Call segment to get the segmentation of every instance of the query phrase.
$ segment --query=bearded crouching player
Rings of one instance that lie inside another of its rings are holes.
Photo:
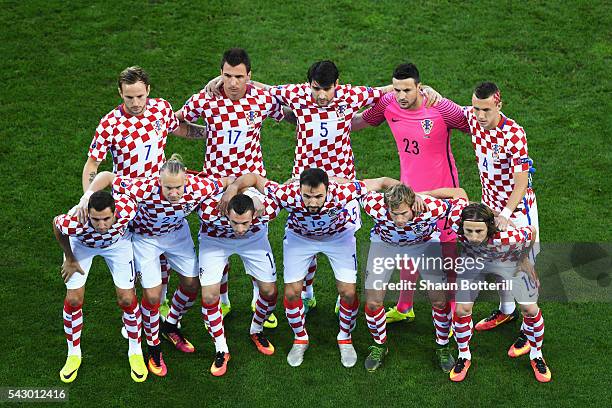
[[[301,296],[303,281],[313,256],[320,252],[326,255],[330,261],[335,276],[337,289],[340,296],[338,345],[342,364],[346,367],[353,367],[357,360],[357,355],[352,344],[351,333],[355,326],[359,303],[356,291],[357,258],[354,221],[346,207],[349,202],[363,196],[369,190],[376,190],[386,188],[400,182],[387,178],[370,179],[342,184],[330,182],[327,173],[321,169],[312,168],[302,171],[299,181],[282,185],[253,174],[238,178],[232,188],[239,190],[253,186],[289,212],[283,244],[285,293],[284,305],[288,321],[294,333],[294,343],[287,357],[288,364],[295,367],[302,364],[304,354],[309,345],[309,338],[306,330],[304,308]]]

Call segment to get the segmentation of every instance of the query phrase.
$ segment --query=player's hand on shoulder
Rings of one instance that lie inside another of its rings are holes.
[[[427,99],[425,106],[428,108],[435,106],[443,99],[442,95],[432,88],[430,86],[422,85],[421,90],[422,93]]]
[[[424,200],[423,199],[419,194],[415,194],[415,200],[411,208],[415,216],[421,215],[421,214],[425,212],[427,207]]]
[[[81,197],[81,198],[78,204],[71,209],[67,214],[71,216],[76,216],[78,220],[81,224],[86,224],[88,217],[88,210],[89,196],[86,194]]]
[[[225,191],[219,201],[217,207],[218,212],[222,215],[228,215],[228,206],[231,199],[238,193],[237,187],[235,184],[231,184],[226,187]]]
[[[502,231],[506,231],[508,228],[509,224],[509,220],[503,216],[500,215],[495,217],[495,223],[498,230]],[[514,225],[513,223],[512,226]]]
[[[217,77],[208,82],[204,89],[204,91],[207,95],[212,97],[216,97],[221,95],[221,90],[223,83],[222,76],[217,76]]]
[[[78,272],[83,275],[85,274],[83,270],[80,265],[76,259],[70,259],[66,258],[63,263],[61,273],[64,283],[68,282],[68,281],[73,274]]]
[[[299,180],[298,178],[291,178],[287,180],[282,184],[284,185],[288,185],[293,183]]]

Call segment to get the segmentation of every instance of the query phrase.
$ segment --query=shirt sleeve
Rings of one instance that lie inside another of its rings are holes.
[[[280,122],[284,117],[283,109],[281,103],[277,98],[266,92],[265,94],[266,104],[267,109],[266,116],[271,118],[278,122]]]
[[[368,193],[367,187],[364,182],[360,181],[355,181],[350,183],[342,184],[330,183],[330,187],[335,187],[335,192],[337,201],[344,207],[348,202],[357,199],[363,196]]]
[[[56,228],[63,234],[69,236],[77,236],[83,233],[85,229],[85,226],[79,222],[76,216],[70,216],[66,214],[62,214],[57,216],[54,221]]]
[[[378,100],[374,106],[370,108],[363,112],[362,116],[363,120],[371,126],[377,126],[385,121],[384,113],[386,109],[392,101],[394,97],[393,93],[388,93]]]
[[[270,87],[269,90],[270,94],[277,99],[280,104],[288,106],[295,97],[299,95],[300,85],[292,84],[285,85],[279,85]]]
[[[107,114],[100,122],[96,130],[88,153],[88,157],[98,162],[104,160],[113,136],[113,127],[111,123],[112,119],[111,120]]]
[[[456,199],[450,200],[449,199],[450,209],[448,217],[449,224],[456,233],[458,231],[461,219],[461,214],[464,208],[469,204],[467,200],[463,198]]]
[[[168,101],[164,101],[166,105],[166,112],[165,116],[166,122],[166,128],[168,132],[169,133],[174,132],[179,126],[179,121],[171,105]]]
[[[139,203],[151,195],[154,190],[153,179],[145,179],[122,177],[116,176],[112,184],[113,196],[118,197],[116,196],[124,195],[135,202]]]
[[[463,111],[461,107],[452,101],[446,98],[441,100],[435,107],[441,115],[448,129],[456,129],[461,131],[465,133],[469,133],[469,125]]]
[[[528,246],[533,239],[533,233],[532,229],[528,226],[519,228],[510,227],[505,231],[500,231],[495,234],[493,238],[493,244],[501,246],[520,246],[524,247]]]
[[[199,197],[206,198],[210,196],[214,196],[222,192],[222,180],[219,178],[206,178],[198,176],[189,176],[190,183],[194,196]]]
[[[529,169],[529,160],[527,148],[527,142],[526,135],[523,129],[515,124],[514,123],[511,127],[509,140],[506,146],[507,150],[510,152],[512,165],[512,172],[527,172]]]
[[[206,96],[202,90],[201,92],[193,95],[187,100],[179,112],[185,120],[191,123],[196,121],[201,115],[203,111],[202,107],[203,107]]]
[[[351,105],[355,107],[356,109],[360,109],[364,107],[373,105],[379,101],[383,95],[382,91],[378,89],[370,87],[359,86],[355,86],[350,89],[351,101]]]
[[[117,220],[115,225],[120,226],[124,226],[128,224],[135,216],[137,212],[137,203],[125,196],[121,196],[120,198],[115,200],[115,213]]]
[[[361,204],[365,212],[371,217],[376,220],[382,219],[386,211],[384,203],[384,194],[377,192],[368,192],[361,200]]]

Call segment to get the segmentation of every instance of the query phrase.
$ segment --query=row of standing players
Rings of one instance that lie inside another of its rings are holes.
[[[230,356],[224,333],[222,309],[229,255],[238,252],[254,282],[253,316],[249,335],[260,352],[270,355],[275,349],[263,333],[276,305],[276,270],[267,236],[267,224],[283,207],[289,212],[284,245],[284,306],[295,340],[287,359],[291,366],[300,366],[309,343],[305,323],[306,307],[315,305],[311,287],[319,251],[329,256],[339,292],[339,347],[342,363],[350,368],[358,360],[350,338],[357,317],[355,230],[361,225],[358,198],[375,221],[367,275],[371,276],[375,247],[385,254],[405,252],[415,255],[428,242],[454,242],[453,225],[466,243],[470,233],[487,237],[481,244],[533,244],[537,239],[537,208],[530,182],[530,163],[523,129],[501,113],[501,94],[493,83],[483,83],[474,91],[472,106],[463,108],[423,87],[414,64],[403,64],[394,69],[392,85],[382,89],[338,84],[338,68],[329,60],[312,64],[305,84],[272,87],[251,81],[250,61],[244,49],[230,49],[222,56],[221,77],[190,98],[176,115],[166,100],[149,98],[150,85],[147,74],[138,67],[127,68],[120,76],[118,84],[123,103],[100,120],[83,173],[84,197],[71,213],[54,218],[54,231],[66,255],[62,271],[68,289],[64,305],[64,325],[69,355],[59,377],[66,383],[75,380],[81,362],[80,341],[84,285],[93,256],[102,255],[111,269],[129,340],[129,358],[132,379],[144,382],[148,371],[163,376],[168,372],[159,347],[160,301],[165,298],[162,271],[173,267],[181,279],[161,328],[163,336],[184,352],[195,351],[180,330],[180,319],[193,304],[201,285],[203,321],[215,342],[216,354],[210,373],[223,376]],[[455,303],[447,291],[430,291],[439,363],[454,382],[463,380],[470,365],[471,309],[473,298]],[[376,126],[387,120],[398,145],[403,186],[388,178],[356,181],[349,132],[368,126]],[[292,179],[283,185],[267,180],[260,145],[261,122],[269,116],[278,121],[285,119],[296,124],[297,144]],[[481,176],[483,206],[473,209],[460,188],[449,142],[451,128],[471,133]],[[550,381],[550,372],[541,355],[544,324],[534,298],[519,301],[524,317],[520,336],[509,352],[513,357],[529,353],[537,380]],[[366,320],[375,343],[365,363],[369,371],[377,370],[387,352],[383,303],[384,289],[366,288]],[[189,174],[177,156],[165,161],[164,150],[168,133],[188,138],[206,138],[205,164],[198,175]],[[197,209],[200,216],[200,257],[196,259],[185,216]],[[515,304],[512,298],[482,324],[491,327],[512,319]],[[538,279],[521,257],[522,281],[534,290]],[[459,347],[458,360],[453,359],[447,341],[452,324]],[[113,173],[96,171],[109,149],[113,159]],[[145,333],[150,357],[145,367],[140,344],[141,326]],[[134,295],[134,282],[139,276],[144,292],[141,306]],[[456,258],[456,245],[442,245],[442,250]],[[402,267],[402,278],[417,279],[415,274]],[[111,185],[114,196],[99,190]],[[205,127],[191,124],[202,117]],[[422,200],[412,191],[427,192]]]

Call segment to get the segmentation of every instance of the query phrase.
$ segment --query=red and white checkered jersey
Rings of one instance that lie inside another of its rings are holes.
[[[282,108],[277,99],[271,96],[269,92],[249,85],[244,97],[236,101],[232,101],[223,94],[219,96],[208,96],[203,90],[189,98],[180,112],[185,120],[194,123],[200,116],[206,125],[207,133],[206,149],[203,170],[206,176],[239,176],[249,173],[254,173],[265,177],[266,173],[264,166],[261,148],[261,131],[263,120],[270,116],[277,121],[283,120]]]
[[[217,196],[207,198],[202,202],[198,208],[198,213],[201,222],[200,229],[200,233],[211,237],[241,239],[246,239],[263,230],[267,227],[267,223],[276,218],[280,211],[280,207],[275,200],[269,197],[264,197],[262,202],[264,210],[263,214],[253,219],[251,226],[247,232],[241,236],[236,235],[227,216],[220,214],[217,208],[218,203],[222,195],[218,194]]]
[[[472,107],[465,107],[463,111],[468,121],[472,138],[472,142],[476,155],[476,159],[480,175],[482,190],[482,202],[492,209],[501,212],[504,208],[515,186],[513,172],[529,172],[529,163],[526,134],[522,127],[513,120],[502,115],[501,121],[495,129],[489,130],[485,129],[478,123]],[[525,201],[530,208],[535,200],[535,194],[531,187],[528,187],[523,200],[517,205],[517,210],[526,214]]]
[[[517,262],[522,254],[529,246],[533,238],[533,232],[529,226],[520,228],[509,226],[506,231],[498,231],[490,238],[486,244],[480,245],[476,245],[470,244],[464,236],[458,234],[458,239],[462,244],[462,255],[481,259],[488,262]],[[448,218],[451,228],[458,233],[462,210],[469,204],[467,200],[461,199],[451,200],[453,204]]]
[[[322,210],[317,213],[310,213],[304,204],[301,196],[299,181],[284,185],[269,180],[265,187],[265,194],[277,202],[279,206],[289,211],[286,227],[293,232],[312,239],[321,239],[333,236],[348,229],[351,225],[355,225],[354,216],[345,208],[348,202],[359,198],[367,193],[367,188],[361,180],[345,184],[329,183],[327,195]],[[354,211],[359,210],[355,207]]]
[[[366,213],[374,219],[375,224],[371,231],[370,236],[372,241],[381,241],[386,243],[400,246],[409,244],[439,240],[440,233],[437,227],[437,221],[447,216],[451,208],[451,204],[449,200],[435,199],[424,195],[423,200],[426,206],[426,211],[420,215],[415,217],[403,227],[399,227],[393,222],[389,210],[385,204],[384,199],[384,194],[377,192],[370,192],[362,198],[361,203]]]
[[[292,173],[292,177],[298,177],[303,170],[310,168],[320,168],[327,172],[330,177],[341,177],[353,180],[356,179],[353,153],[350,140],[351,122],[354,115],[362,108],[376,103],[383,94],[380,90],[368,87],[345,85],[339,85],[336,89],[335,96],[327,107],[318,106],[312,96],[309,83],[292,85],[284,85],[271,88],[270,93],[291,109],[297,118],[295,159]]]
[[[115,198],[115,214],[116,220],[106,233],[97,232],[90,223],[83,224],[78,221],[77,217],[64,214],[57,216],[54,221],[56,227],[62,234],[77,238],[83,245],[93,248],[105,248],[113,244],[126,234],[129,222],[136,216],[136,203],[124,195]]]
[[[126,177],[154,177],[158,175],[161,166],[165,160],[164,152],[168,132],[172,132],[178,128],[179,123],[169,102],[159,98],[148,98],[147,107],[142,115],[134,116],[127,112],[122,104],[102,118],[96,130],[88,155],[92,159],[98,161],[104,160],[109,149],[113,160],[113,173]]]
[[[131,227],[135,233],[150,236],[160,236],[179,229],[183,226],[183,220],[199,205],[201,201],[209,196],[217,194],[222,190],[221,180],[216,178],[204,178],[188,174],[187,173],[183,197],[176,203],[172,203],[166,200],[163,196],[159,178],[139,178],[133,179],[122,177],[116,177],[113,183],[113,194],[126,194],[138,204],[138,211],[132,223]]]

